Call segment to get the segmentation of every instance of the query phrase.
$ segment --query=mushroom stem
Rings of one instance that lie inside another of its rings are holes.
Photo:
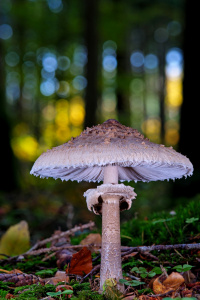
[[[108,195],[105,194],[101,197],[103,198],[102,209],[102,242],[101,259],[100,282],[100,290],[103,290],[103,285],[107,279],[111,278],[117,281],[117,288],[122,291],[124,290],[124,286],[119,283],[119,279],[122,279],[121,254],[120,224],[119,196],[115,195]],[[117,166],[107,166],[104,170],[104,184],[109,183],[118,184],[118,170]]]
[[[116,166],[109,165],[104,168],[104,180],[103,182],[104,184],[109,183],[117,184],[118,182],[118,167]]]

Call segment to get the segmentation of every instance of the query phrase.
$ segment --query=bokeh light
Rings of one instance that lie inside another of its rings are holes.
[[[171,21],[167,26],[168,31],[171,36],[176,36],[180,34],[182,30],[182,28],[181,24],[177,21]]]
[[[42,60],[42,64],[45,71],[49,72],[53,72],[57,69],[58,65],[56,56],[54,54],[50,53],[46,53],[43,57]]]
[[[179,125],[178,121],[174,120],[168,120],[165,125],[165,142],[167,145],[176,146],[179,140]]]
[[[64,97],[68,97],[70,94],[70,84],[66,81],[63,80],[59,82],[59,87],[57,91],[57,94],[58,96],[63,98]]]
[[[116,58],[112,55],[106,55],[103,59],[103,67],[105,71],[110,72],[111,72],[115,70],[117,66],[117,62]]]
[[[155,118],[150,118],[146,120],[142,123],[142,130],[147,137],[152,141],[159,143],[160,141],[160,136],[161,124],[159,119]]]
[[[168,35],[168,30],[165,28],[159,27],[161,28],[156,29],[154,33],[154,38],[156,42],[160,44],[165,43],[168,39],[169,33]]]
[[[173,80],[168,79],[166,83],[166,98],[167,104],[173,107],[177,107],[181,106],[183,100],[182,91],[182,80],[178,78],[179,79]]]
[[[1,26],[0,24],[0,39],[6,40],[12,37],[13,33],[12,27],[10,25],[6,24],[2,24]]]
[[[59,13],[61,10],[62,12],[63,6],[62,0],[47,0],[48,6],[51,11],[55,13]]]
[[[169,50],[166,55],[166,64],[167,62],[166,69],[166,73],[167,77],[173,78],[177,78],[181,76],[183,67],[183,58],[182,51],[178,48],[173,48]]]
[[[69,117],[71,124],[75,126],[81,126],[83,124],[85,115],[84,102],[83,98],[79,96],[76,96],[70,100]]]
[[[155,54],[151,54],[151,53],[147,55],[146,55],[144,59],[144,65],[145,69],[147,72],[151,72],[158,68],[158,62],[159,64],[158,58]]]
[[[86,65],[87,61],[87,50],[85,46],[80,46],[76,47],[76,48],[74,52],[73,59],[75,65],[79,67],[84,67]]]
[[[53,121],[55,117],[56,113],[55,106],[52,104],[50,103],[44,107],[42,111],[43,116],[46,121]]]
[[[63,70],[61,71],[65,71],[69,69],[70,65],[70,61],[69,57],[65,56],[59,56],[58,61],[58,69]]]
[[[79,91],[81,91],[86,88],[87,84],[87,80],[84,76],[80,75],[77,76],[73,79],[72,84],[75,89]]]
[[[26,123],[18,123],[13,129],[13,137],[11,141],[11,145],[15,156],[21,160],[28,161],[34,161],[36,158],[38,154],[38,150],[39,146],[37,140],[30,134],[29,133],[29,128]]]
[[[131,54],[130,59],[131,65],[136,68],[139,68],[143,66],[144,62],[144,56],[142,52],[140,51],[135,51]]]
[[[59,85],[56,79],[49,79],[45,80],[41,83],[40,88],[41,93],[45,96],[50,96],[55,93],[57,89],[59,86]]]
[[[11,51],[7,53],[5,57],[6,64],[11,67],[14,67],[18,65],[19,61],[19,56],[16,52],[12,51]]]

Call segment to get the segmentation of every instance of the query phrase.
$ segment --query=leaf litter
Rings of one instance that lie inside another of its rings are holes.
[[[21,247],[20,242],[16,241],[20,249],[18,253],[15,246],[15,251],[5,255],[1,251],[0,268],[0,299],[17,299],[21,300],[28,299],[32,300],[37,299],[115,299],[119,299],[130,300],[134,299],[145,300],[178,299],[182,298],[186,300],[200,299],[200,244],[196,242],[200,234],[187,237],[191,244],[161,245],[143,246],[139,247],[121,246],[122,254],[123,277],[122,282],[125,287],[124,295],[115,289],[115,280],[110,279],[105,283],[103,294],[99,293],[101,237],[99,233],[90,233],[76,245],[72,244],[73,236],[76,232],[82,232],[86,229],[94,230],[95,224],[91,222],[88,224],[77,226],[65,232],[57,231],[49,238],[38,242],[31,248],[27,249],[27,243],[31,241],[26,238],[26,246]],[[19,238],[24,236],[29,237],[29,232],[21,234],[19,231]],[[21,230],[25,231],[29,228],[24,223]],[[11,248],[12,243],[9,243],[9,248]],[[194,242],[193,236],[197,239]]]

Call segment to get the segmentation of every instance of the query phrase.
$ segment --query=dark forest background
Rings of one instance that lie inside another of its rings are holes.
[[[88,212],[82,193],[95,184],[57,181],[37,178],[29,174],[32,165],[37,157],[45,150],[63,143],[80,134],[83,129],[102,122],[109,118],[115,118],[125,125],[136,128],[152,141],[172,146],[190,159],[194,166],[194,173],[192,177],[171,182],[132,183],[138,196],[131,210],[122,214],[122,221],[136,216],[143,218],[150,213],[166,209],[170,210],[180,203],[185,203],[199,193],[199,176],[198,122],[199,116],[198,75],[198,16],[194,1],[170,0],[94,0],[1,0],[0,5],[0,106],[1,154],[0,207],[0,235],[9,226],[23,219],[29,223],[33,239],[41,238],[58,228],[64,229],[69,228],[78,223],[94,219],[99,225],[101,220]]]

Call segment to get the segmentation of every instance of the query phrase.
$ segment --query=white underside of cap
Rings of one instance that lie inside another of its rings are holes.
[[[186,168],[176,165],[167,165],[156,163],[150,165],[152,166],[148,166],[144,163],[140,163],[140,164],[127,167],[125,166],[118,166],[118,171],[119,181],[141,181],[145,182],[169,179],[175,179],[180,178],[183,176],[187,176]],[[97,166],[79,167],[75,167],[65,168],[67,167],[59,168],[53,168],[47,167],[44,169],[40,169],[32,171],[31,173],[37,176],[44,178],[52,177],[56,179],[59,178],[66,181],[70,180],[73,181],[80,181],[99,182],[103,181],[104,173],[104,166]]]

